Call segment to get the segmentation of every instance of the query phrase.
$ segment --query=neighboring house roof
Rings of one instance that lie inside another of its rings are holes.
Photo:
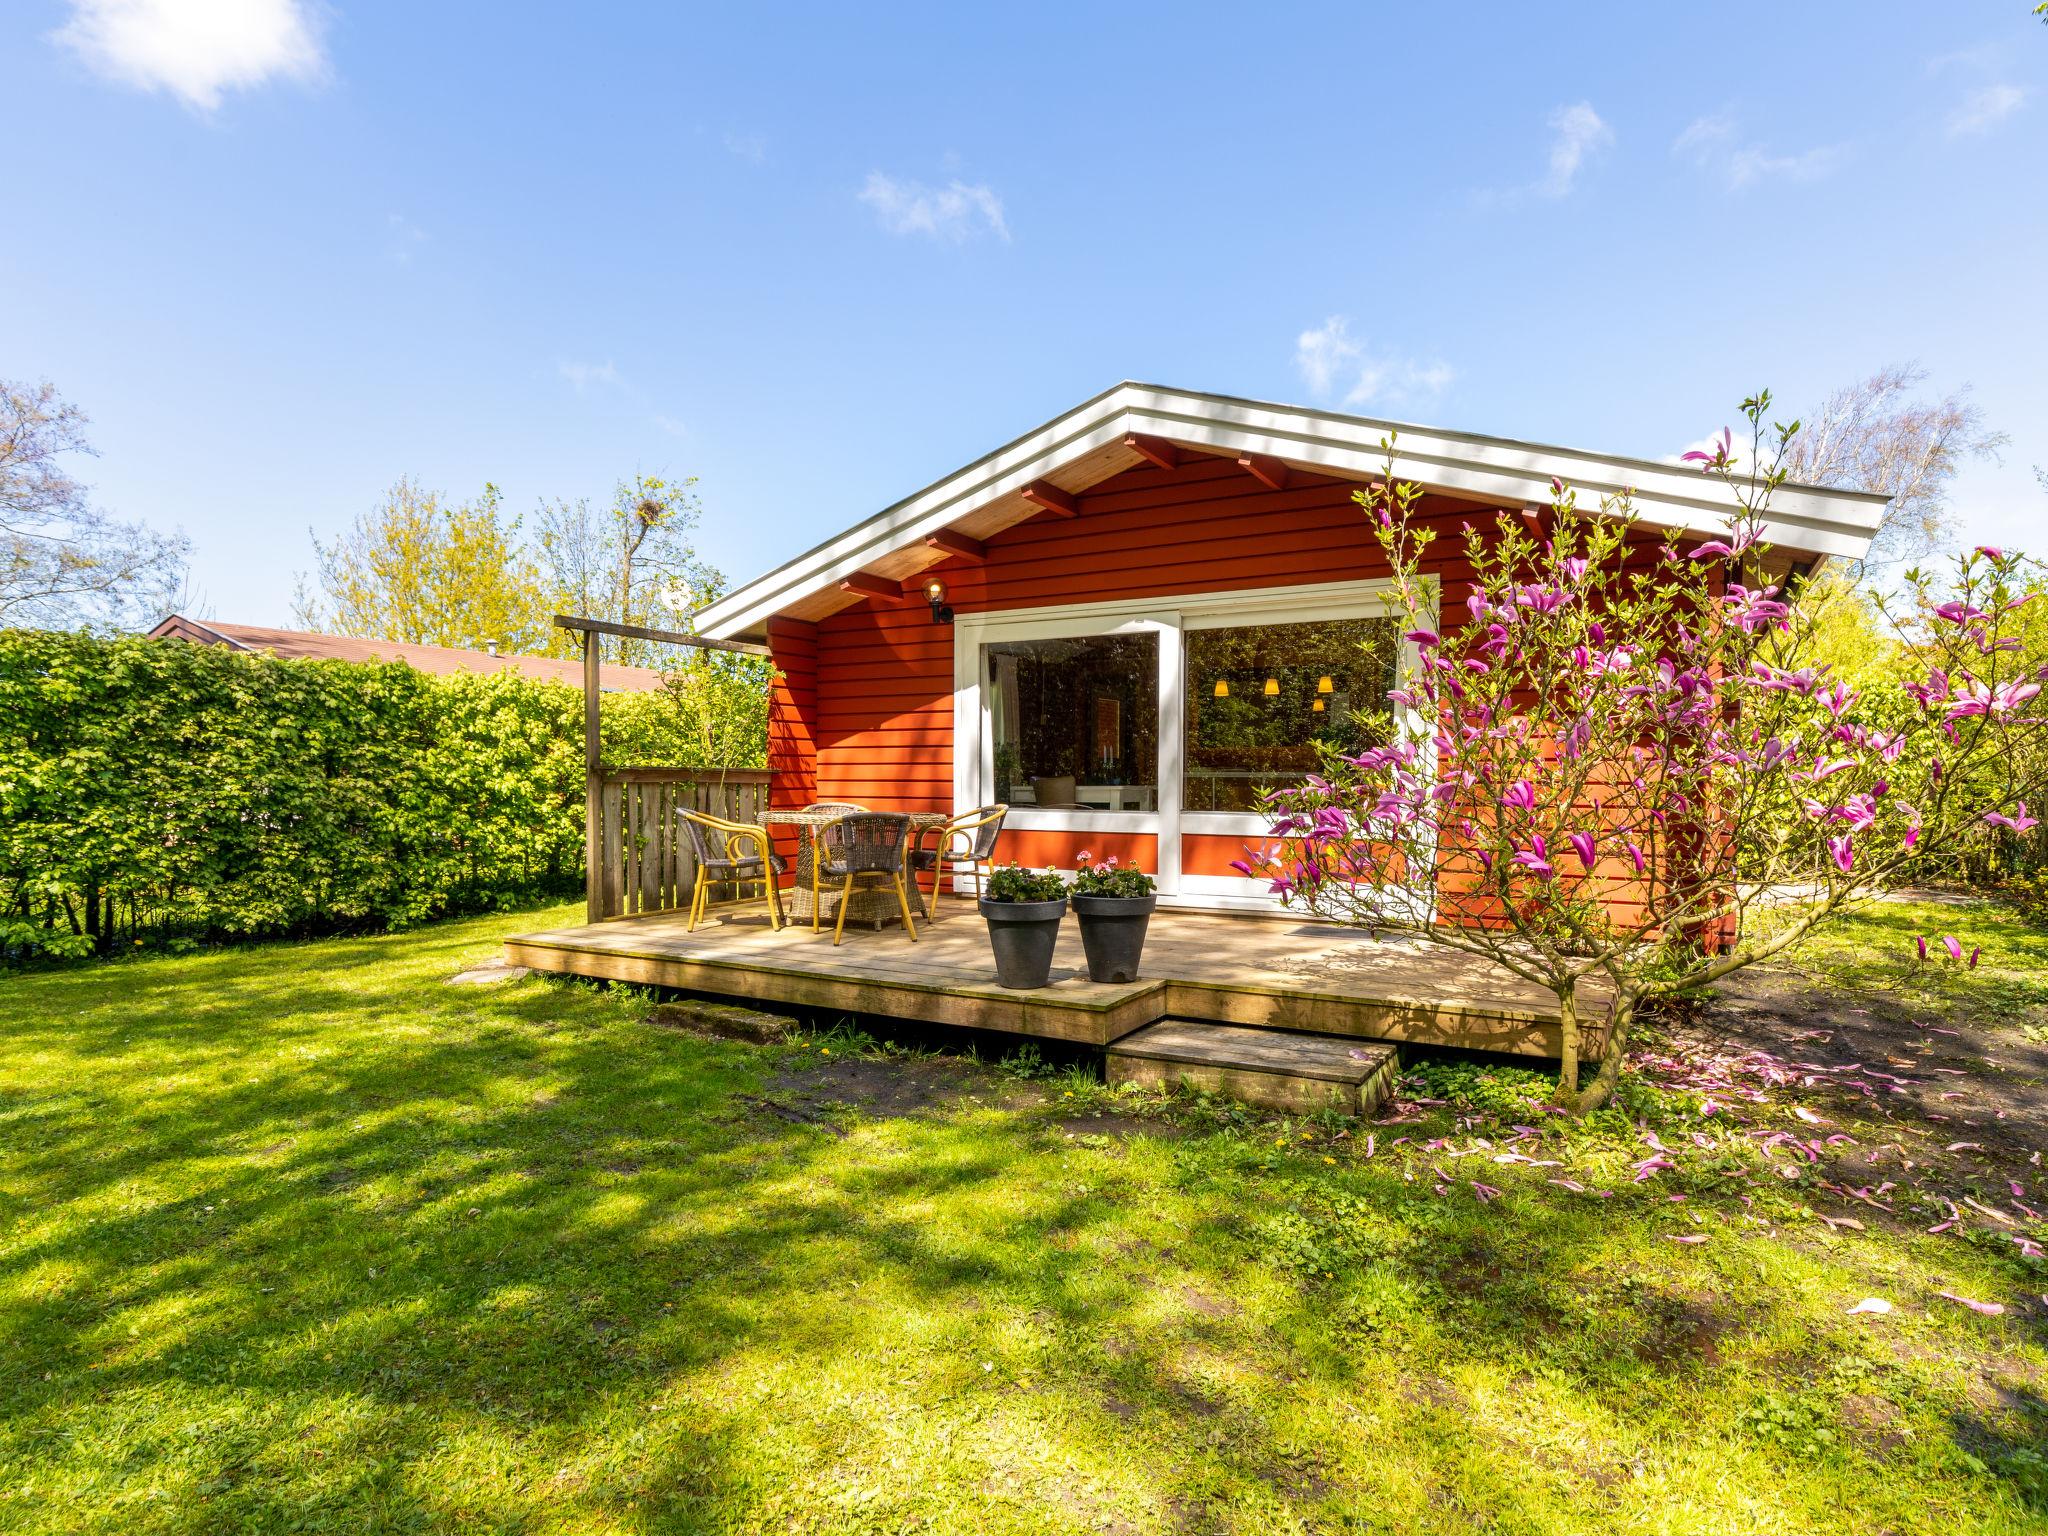
[[[150,631],[150,638],[171,638],[250,651],[266,651],[282,658],[401,662],[427,674],[515,672],[532,679],[582,686],[582,662],[576,660],[387,641],[191,619],[174,613]],[[600,685],[603,691],[646,691],[661,687],[662,676],[656,669],[607,663],[601,666]]]
[[[1546,504],[1554,476],[1578,489],[1583,505],[1628,489],[1641,518],[1652,525],[1704,532],[1724,529],[1731,506],[1726,486],[1691,467],[1431,428],[1307,408],[1126,382],[1119,384],[722,598],[698,614],[698,632],[713,638],[757,637],[773,615],[820,618],[858,599],[838,586],[849,578],[905,582],[947,557],[946,534],[982,540],[1043,510],[1030,493],[1071,496],[1145,461],[1147,440],[1209,454],[1269,460],[1344,479],[1374,480],[1386,473],[1382,439],[1396,433],[1395,474],[1430,489],[1500,506]],[[1778,547],[1851,560],[1864,557],[1888,500],[1880,494],[1785,484],[1773,496],[1765,537]]]

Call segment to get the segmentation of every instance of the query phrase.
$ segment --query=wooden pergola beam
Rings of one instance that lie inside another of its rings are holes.
[[[750,642],[718,640],[684,633],[573,616],[557,615],[553,621],[556,627],[586,635],[598,634],[765,657],[771,655],[767,646]]]
[[[1024,499],[1043,511],[1062,517],[1071,518],[1079,515],[1080,508],[1075,496],[1043,480],[1026,485],[1020,493]]]
[[[1133,433],[1124,436],[1123,445],[1156,467],[1170,470],[1178,467],[1182,461],[1181,451],[1175,444],[1154,436]]]
[[[926,536],[924,541],[927,547],[953,557],[978,563],[986,561],[987,547],[985,542],[950,529],[940,529]]]
[[[601,753],[601,719],[602,665],[599,637],[603,635],[762,657],[771,656],[768,646],[738,641],[724,641],[678,632],[568,615],[555,615],[555,627],[580,634],[586,777],[585,840],[587,921],[597,922],[604,916],[602,838],[603,767]]]
[[[902,583],[868,573],[856,571],[843,578],[839,585],[843,592],[883,601],[898,601],[904,596]]]
[[[1288,467],[1280,460],[1264,455],[1248,453],[1237,458],[1237,464],[1269,489],[1277,491],[1285,489],[1289,475]]]

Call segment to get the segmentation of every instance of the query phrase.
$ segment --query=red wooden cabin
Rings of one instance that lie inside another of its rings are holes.
[[[1163,905],[1259,910],[1272,899],[1229,866],[1265,829],[1252,809],[1255,790],[1312,768],[1317,737],[1342,740],[1356,711],[1378,709],[1411,659],[1381,604],[1387,569],[1352,494],[1385,473],[1384,438],[1398,432],[1396,475],[1421,484],[1445,528],[1437,577],[1454,602],[1462,599],[1460,524],[1548,500],[1553,476],[1578,487],[1582,506],[1627,488],[1646,523],[1704,532],[1725,526],[1725,490],[1692,468],[1125,382],[738,589],[700,615],[700,632],[717,639],[766,641],[780,670],[770,718],[774,805],[839,799],[888,810],[957,811],[1001,799],[1013,807],[997,858],[1071,868],[1080,849],[1136,859],[1158,877]],[[1769,541],[1796,561],[1863,556],[1885,503],[1879,495],[1788,486],[1775,497]]]

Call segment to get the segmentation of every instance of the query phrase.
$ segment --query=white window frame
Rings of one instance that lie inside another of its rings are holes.
[[[1393,616],[1391,580],[1378,579],[992,611],[962,615],[954,623],[954,806],[957,814],[989,802],[994,788],[992,724],[981,652],[987,643],[1151,632],[1158,636],[1157,810],[1147,813],[1012,808],[1005,825],[1016,830],[1134,833],[1156,837],[1156,878],[1161,896],[1173,904],[1271,910],[1275,904],[1262,881],[1233,876],[1185,876],[1180,869],[1183,834],[1232,835],[1255,841],[1268,827],[1256,813],[1184,813],[1185,711],[1185,630]],[[1397,684],[1409,682],[1419,670],[1419,649],[1404,637],[1398,651]],[[1432,584],[1426,621],[1434,628],[1438,597]],[[1413,725],[1413,712],[1403,710],[1402,726]]]

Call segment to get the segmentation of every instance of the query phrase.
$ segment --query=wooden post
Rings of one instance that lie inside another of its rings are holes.
[[[587,630],[582,634],[586,789],[586,922],[596,923],[604,917],[601,821],[602,809],[602,772],[600,738],[600,672],[601,654],[597,635]]]

